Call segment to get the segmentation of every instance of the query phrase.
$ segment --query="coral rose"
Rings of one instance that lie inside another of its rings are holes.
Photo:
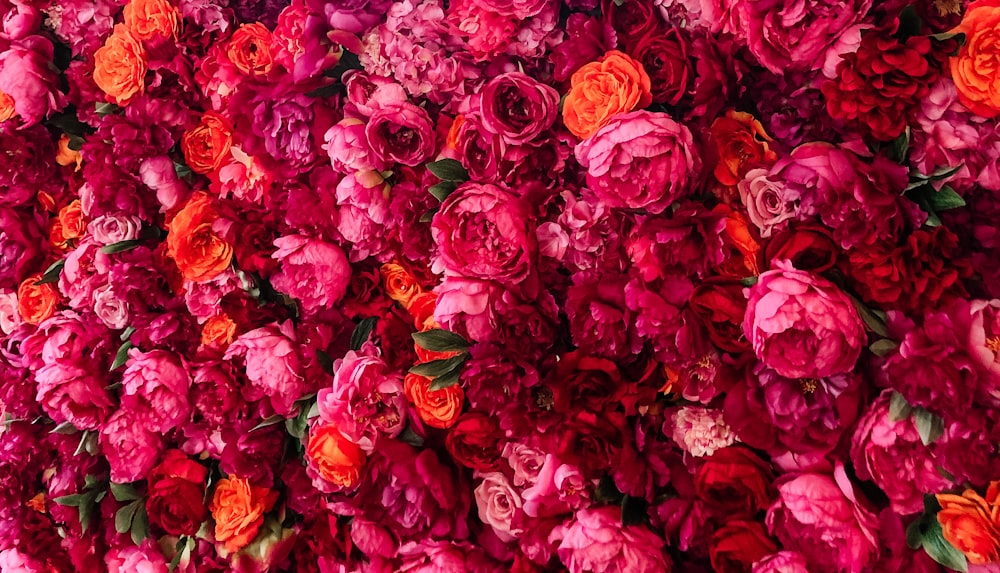
[[[36,274],[23,281],[18,288],[18,311],[22,319],[27,323],[37,325],[53,315],[59,299],[58,291],[53,283],[48,283],[39,285],[35,284],[42,278],[40,274]]]
[[[225,270],[230,264],[234,248],[216,232],[214,224],[219,220],[219,216],[212,205],[211,198],[202,191],[193,195],[167,226],[167,252],[174,260],[185,279],[196,282],[203,282],[213,279]]]
[[[278,497],[278,492],[262,487],[252,486],[248,480],[232,476],[218,481],[209,509],[215,521],[215,541],[224,543],[225,549],[230,552],[237,552],[251,542],[264,522],[264,514],[271,510]]]
[[[952,494],[939,494],[935,496],[941,508],[936,517],[942,528],[944,538],[955,547],[964,553],[970,562],[974,564],[994,563],[1000,561],[1000,508],[984,499],[972,490],[966,490],[961,496]]]
[[[409,309],[410,304],[413,299],[423,292],[423,290],[412,274],[400,265],[392,263],[383,264],[380,270],[385,287],[386,294],[393,300],[399,303],[405,308]]]
[[[459,385],[455,384],[438,390],[431,390],[431,378],[409,373],[404,380],[406,396],[413,403],[419,417],[426,424],[432,427],[444,429],[449,428],[454,425],[461,413],[464,400],[464,392]]]
[[[67,240],[72,239],[77,239],[83,236],[87,229],[87,225],[84,219],[81,202],[78,198],[60,210],[58,217],[63,238]]]
[[[329,491],[349,489],[357,485],[361,478],[361,472],[366,462],[366,455],[360,447],[346,438],[334,423],[322,423],[315,426],[310,432],[306,451],[307,471],[314,480],[318,477],[336,488]],[[330,487],[320,487],[326,492]]]
[[[102,47],[95,51],[94,56],[95,67],[93,74],[94,83],[107,95],[107,101],[119,105],[125,105],[135,96],[143,91],[145,86],[144,76],[147,70],[146,53],[142,46],[130,33],[124,25],[118,24]]]
[[[651,81],[640,63],[620,51],[612,50],[596,61],[585,65],[575,72],[571,79],[571,87],[563,102],[563,119],[566,126],[573,134],[582,139],[588,139],[609,122],[616,115],[648,106],[652,102]]]
[[[228,45],[227,56],[239,71],[249,76],[263,76],[268,74],[275,64],[271,52],[272,34],[264,25],[258,22],[249,24],[245,24],[235,31]]]
[[[201,335],[201,341],[204,346],[224,347],[232,343],[235,338],[237,325],[230,317],[223,313],[210,317],[203,325]]]
[[[181,149],[188,165],[195,172],[201,174],[207,174],[219,168],[229,153],[232,143],[232,133],[233,129],[229,121],[223,116],[213,111],[207,111],[202,117],[199,125],[183,134],[181,141]]]
[[[178,10],[166,0],[131,0],[125,7],[123,12],[124,24],[134,38],[138,40],[150,40],[158,36],[167,38],[176,36],[178,25]]]
[[[970,4],[961,23],[954,31],[966,34],[966,40],[959,50],[957,55],[950,60],[952,77],[955,83],[960,102],[977,115],[990,118],[1000,114],[1000,91],[995,87],[1000,79],[1000,18],[1000,0],[980,0]]]

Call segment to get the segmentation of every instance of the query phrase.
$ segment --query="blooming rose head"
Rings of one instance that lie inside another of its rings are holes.
[[[717,451],[705,459],[695,475],[695,488],[698,495],[709,507],[718,508],[725,515],[740,515],[751,518],[758,510],[767,508],[773,496],[771,482],[773,475],[770,466],[749,449],[737,446],[731,446]]]
[[[310,430],[306,450],[307,472],[313,480],[314,486],[327,493],[352,489],[359,483],[366,460],[366,454],[359,446],[346,438],[334,423],[324,423],[320,421]]]
[[[223,272],[231,263],[233,251],[232,245],[219,235],[224,222],[219,216],[212,203],[212,199],[205,192],[198,192],[191,196],[180,211],[176,214],[167,226],[167,254],[173,258],[184,278],[196,282],[203,282],[211,280]]]
[[[766,238],[770,237],[775,230],[779,230],[787,226],[787,221],[797,217],[800,197],[798,190],[784,186],[781,182],[771,181],[768,177],[768,169],[751,169],[738,184],[740,197],[747,209],[748,218],[759,229],[761,237]]]
[[[59,294],[54,283],[37,284],[42,278],[41,273],[29,277],[20,284],[17,291],[18,311],[22,320],[28,324],[38,325],[53,315],[59,302]]]
[[[446,429],[454,425],[460,415],[464,400],[464,392],[460,386],[455,384],[439,389],[431,389],[432,379],[412,373],[408,373],[404,380],[406,396],[413,405],[422,422],[432,427]]]
[[[830,231],[821,225],[796,225],[786,230],[775,233],[764,249],[763,258],[767,266],[772,266],[775,261],[789,261],[794,268],[819,274],[824,272],[835,266],[840,250]]]
[[[581,139],[588,139],[618,115],[648,106],[652,100],[650,79],[640,63],[620,51],[612,50],[596,61],[585,65],[575,72],[571,79],[571,87],[563,103],[563,120],[569,131]]]
[[[151,522],[171,535],[194,535],[199,529],[207,514],[204,498],[207,469],[189,458],[179,450],[168,450],[159,464],[151,472],[148,478],[148,496],[146,502],[147,512]]]
[[[446,439],[446,447],[449,453],[456,462],[466,467],[479,471],[495,471],[499,468],[501,453],[499,449],[499,441],[502,437],[502,432],[496,419],[479,412],[468,412],[461,415],[456,423],[449,432]]]
[[[123,12],[125,26],[136,40],[151,40],[157,37],[169,38],[177,35],[179,20],[179,10],[166,0],[132,0],[126,5]]]
[[[420,165],[434,154],[436,141],[433,124],[427,112],[422,108],[408,102],[403,102],[378,108],[369,119],[365,131],[372,153],[377,160],[387,164],[398,163],[409,166]]]
[[[741,181],[750,169],[769,165],[778,159],[777,153],[771,150],[769,146],[770,138],[759,121],[749,113],[730,110],[724,116],[716,119],[709,128],[719,158],[714,171],[715,178],[722,184],[729,186],[735,185]]]
[[[689,39],[681,29],[672,27],[664,31],[658,28],[651,30],[638,40],[630,51],[630,55],[636,59],[650,76],[651,84],[652,102],[675,106],[687,95],[694,82],[695,73],[690,57],[691,48]],[[631,4],[646,4],[642,2],[631,2]]]
[[[617,573],[627,571],[637,573],[670,573],[671,561],[664,551],[664,541],[644,525],[622,525],[620,510],[612,505],[578,510],[572,519],[556,527],[550,535],[550,542],[558,543],[557,554],[570,573]]]
[[[248,545],[256,536],[264,522],[264,514],[271,510],[277,500],[279,492],[262,487],[252,486],[248,480],[231,476],[218,481],[209,507],[215,523],[215,540],[224,544],[226,551],[233,553]]]
[[[514,145],[526,143],[534,139],[553,124],[558,112],[559,95],[556,90],[520,72],[510,72],[496,77],[489,81],[480,92],[482,124],[485,129],[501,137],[507,142]]]
[[[31,36],[11,45],[0,54],[0,117],[0,121],[6,121],[17,115],[20,119],[23,126],[30,126],[40,122],[62,106],[64,98],[58,88],[58,76],[53,70],[53,45],[49,40],[41,36]]]
[[[1000,56],[1000,5],[996,0],[978,0],[969,4],[964,15],[961,24],[953,31],[967,35],[965,41],[960,47],[957,55],[950,59],[951,72],[961,103],[974,113],[991,119],[1000,113],[1000,94],[993,87],[999,77],[1000,71],[997,66],[997,60]]]
[[[233,34],[229,41],[226,54],[228,58],[239,71],[246,75],[254,77],[266,76],[273,69],[274,62],[271,50],[272,35],[269,29],[259,22],[254,22],[241,25]]]
[[[274,288],[299,300],[305,312],[311,314],[336,305],[346,294],[351,278],[351,267],[346,256],[341,248],[333,244],[299,235],[289,235],[277,238],[273,243],[279,248],[271,256],[281,262],[280,269],[270,278]]]
[[[822,378],[852,370],[859,357],[865,340],[864,326],[850,299],[832,283],[816,275],[779,263],[779,268],[761,274],[756,284],[748,290],[748,304],[743,326],[744,332],[751,343],[758,358],[781,375],[790,378]]]
[[[181,149],[188,165],[195,173],[208,174],[218,169],[229,155],[232,144],[232,136],[233,128],[228,119],[224,116],[214,111],[206,111],[202,116],[198,125],[184,133],[181,139]]]
[[[620,208],[645,209],[655,214],[661,213],[674,201],[689,190],[699,173],[702,162],[697,155],[692,135],[688,128],[672,120],[667,114],[638,111],[617,115],[590,138],[578,144],[575,149],[576,158],[587,170],[587,185],[606,206]]]
[[[936,498],[942,509],[937,514],[937,520],[941,526],[944,538],[953,546],[961,551],[972,564],[986,564],[1000,562],[1000,521],[997,517],[998,509],[996,497],[997,482],[992,483],[989,494],[992,500],[983,499],[975,490],[967,489],[962,495],[950,494],[937,494]]]
[[[498,537],[505,542],[511,541],[524,532],[519,526],[524,517],[521,497],[504,474],[499,472],[490,472],[481,476],[483,480],[475,490],[475,497],[480,520],[491,527]]]
[[[88,223],[87,232],[96,242],[102,245],[108,245],[124,241],[137,239],[142,226],[142,221],[137,216],[121,213],[101,215]]]
[[[710,542],[709,554],[713,569],[717,573],[742,573],[748,571],[754,563],[777,550],[777,545],[768,536],[759,522],[751,521],[734,520],[728,522],[714,533]]]
[[[808,565],[805,559],[798,553],[790,551],[780,551],[757,561],[753,566],[752,573],[809,573]]]
[[[437,272],[444,272],[449,275],[473,277],[516,284],[524,280],[534,268],[537,244],[526,202],[506,190],[494,185],[466,183],[449,195],[432,221],[431,233],[438,249],[433,268]]]
[[[108,102],[123,106],[145,89],[145,77],[147,69],[146,54],[141,44],[133,37],[123,23],[115,26],[113,33],[109,36],[104,45],[94,53],[95,68],[93,74],[94,83],[106,94]]]
[[[705,327],[713,343],[721,349],[730,352],[742,352],[751,348],[742,330],[742,324],[746,309],[746,300],[742,293],[743,287],[737,282],[710,282],[706,281],[693,290],[689,302],[689,306]]]

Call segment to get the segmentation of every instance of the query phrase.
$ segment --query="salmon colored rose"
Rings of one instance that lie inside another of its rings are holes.
[[[772,139],[766,132],[761,123],[748,113],[729,110],[726,115],[715,120],[710,129],[718,154],[718,162],[714,171],[715,177],[722,185],[733,186],[740,182],[750,169],[772,164],[777,160],[778,155],[768,147]]]
[[[1000,0],[980,0],[970,4],[959,26],[953,32],[964,33],[967,38],[956,55],[950,59],[951,72],[961,103],[974,113],[984,117],[991,118],[1000,114]]]
[[[42,278],[42,274],[36,274],[24,280],[20,285],[17,292],[18,304],[18,311],[23,320],[30,324],[37,325],[49,318],[54,314],[59,299],[59,295],[54,283],[48,283],[40,285],[34,284]]]
[[[4,122],[16,116],[15,103],[12,97],[4,92],[0,92],[0,122]]]
[[[458,384],[437,390],[430,390],[431,379],[423,376],[410,373],[404,378],[404,387],[407,398],[414,406],[420,419],[426,424],[434,428],[447,429],[454,425],[461,413],[464,397],[464,392]]]
[[[174,260],[184,279],[196,282],[203,282],[215,278],[229,266],[233,255],[233,247],[217,233],[213,226],[219,218],[208,195],[203,192],[198,192],[193,195],[167,226],[167,253]]]
[[[326,423],[316,426],[311,430],[306,451],[306,459],[312,469],[324,480],[340,488],[349,489],[357,485],[361,478],[361,472],[366,462],[366,455],[360,446],[350,441],[341,433],[336,424]]]
[[[994,563],[1000,561],[1000,506],[990,503],[973,490],[966,490],[962,495],[948,494],[935,495],[942,509],[937,513],[937,518],[942,528],[944,538],[952,545],[964,553],[969,561],[974,564]],[[997,489],[991,485],[991,490]]]
[[[399,303],[405,308],[409,308],[411,302],[415,297],[423,292],[423,290],[414,277],[404,268],[398,264],[388,263],[381,266],[381,273],[387,294],[390,298]]]
[[[77,239],[83,236],[86,231],[86,224],[82,210],[81,200],[77,199],[61,209],[58,216],[62,235],[65,240]]]
[[[229,60],[244,74],[254,76],[263,76],[270,72],[274,64],[271,50],[272,40],[272,34],[262,23],[245,24],[235,31],[230,41],[227,52]]]
[[[230,317],[225,314],[221,314],[210,317],[205,323],[202,328],[201,339],[202,344],[206,346],[217,347],[225,347],[232,343],[235,338],[236,330],[236,324]]]
[[[94,56],[95,67],[93,74],[94,83],[105,93],[108,102],[123,106],[145,89],[144,79],[147,69],[146,54],[141,44],[134,38],[123,24],[118,24],[102,47],[95,51]]]
[[[150,40],[158,36],[167,38],[176,36],[178,25],[178,10],[166,0],[131,0],[125,7],[123,13],[125,25],[136,40]]]
[[[201,174],[208,174],[218,169],[229,153],[232,145],[232,127],[229,121],[222,115],[212,111],[208,111],[202,117],[199,125],[183,134],[181,141],[181,148],[188,166],[195,172]]]
[[[607,53],[599,60],[585,65],[575,72],[571,78],[571,88],[564,101],[563,112],[564,123],[571,133],[582,139],[590,137],[617,115],[648,106],[652,101],[651,80],[640,63],[620,51],[614,50]]]
[[[266,488],[252,486],[248,480],[235,477],[222,478],[217,485],[209,508],[215,523],[215,541],[224,543],[225,549],[230,552],[237,552],[251,542],[257,534],[264,521],[264,514],[271,510],[278,497],[278,492]]]

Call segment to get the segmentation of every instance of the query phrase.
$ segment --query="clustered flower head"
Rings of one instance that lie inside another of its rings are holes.
[[[0,5],[0,573],[443,573],[670,573],[828,573],[992,571],[1000,566],[1000,96],[1000,1],[896,0],[336,0],[1,0]]]

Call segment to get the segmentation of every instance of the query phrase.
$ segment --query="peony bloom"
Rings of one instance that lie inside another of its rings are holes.
[[[733,445],[737,441],[737,436],[725,422],[721,411],[698,407],[682,407],[672,414],[669,420],[664,423],[664,433],[668,435],[686,452],[692,456],[699,457],[712,456],[716,451]]]
[[[207,472],[205,467],[189,458],[179,450],[168,450],[164,455],[162,460],[150,473],[148,478],[148,497],[146,501],[147,512],[151,522],[163,528],[167,533],[175,535],[195,535],[208,513],[204,502]]]
[[[0,121],[6,121],[16,114],[20,119],[22,126],[27,127],[38,123],[62,107],[65,98],[58,88],[58,77],[53,68],[53,45],[47,38],[35,35],[15,42],[0,53],[0,90],[0,100],[7,100],[5,104],[0,101]]]
[[[271,256],[281,263],[279,269],[271,278],[272,285],[280,292],[288,294],[300,302],[306,314],[312,314],[333,306],[340,302],[346,293],[351,280],[351,267],[343,250],[336,245],[301,235],[287,235],[274,240],[274,245],[279,248]]]
[[[516,145],[528,142],[536,138],[553,124],[558,112],[559,93],[555,90],[522,73],[510,72],[493,78],[485,85],[480,93],[480,105],[483,127],[488,131],[502,137],[507,143]]]
[[[556,527],[550,535],[550,542],[558,543],[557,553],[563,564],[573,573],[670,573],[671,563],[664,550],[665,541],[643,525],[622,526],[620,512],[617,507],[605,506],[578,510],[572,519]]]
[[[757,561],[753,566],[752,573],[809,573],[808,564],[804,557],[799,553],[791,551],[780,551]]]
[[[163,448],[162,436],[146,428],[143,419],[131,410],[123,409],[116,412],[101,426],[99,439],[102,453],[107,459],[110,467],[110,480],[116,483],[129,483],[146,477],[155,465]]]
[[[382,170],[387,167],[387,163],[375,157],[368,140],[366,133],[366,123],[360,119],[348,117],[330,127],[324,136],[324,146],[329,156],[333,169],[339,173],[346,174],[359,171]]]
[[[778,268],[761,274],[756,284],[747,291],[748,303],[743,329],[759,360],[783,376],[791,378],[822,378],[852,370],[860,355],[865,339],[864,325],[849,298],[832,283],[816,275],[795,269],[785,263],[778,263]]]
[[[370,148],[375,159],[386,164],[399,163],[409,166],[419,165],[431,157],[435,149],[435,141],[433,125],[429,116],[424,109],[408,102],[377,108],[369,119],[365,132]]]
[[[189,392],[191,381],[182,358],[170,352],[162,350],[154,350],[144,353],[134,347],[129,353],[128,366],[124,373],[122,382],[123,386],[122,406],[134,412],[136,416],[142,418],[146,427],[152,431],[164,433],[186,422],[190,414]]]
[[[699,173],[702,164],[696,152],[692,135],[688,128],[675,122],[667,114],[654,114],[644,110],[617,115],[590,138],[578,144],[575,149],[576,158],[587,171],[587,185],[603,203],[613,208],[645,209],[654,214],[661,213],[678,198],[689,192]]]
[[[271,407],[275,413],[285,416],[291,415],[295,410],[294,402],[301,398],[306,392],[306,384],[301,371],[297,345],[292,322],[288,321],[279,324],[275,323],[249,331],[237,338],[226,350],[225,359],[241,358],[245,361],[246,375],[250,382],[250,387],[245,395],[248,400],[268,399]]]
[[[748,571],[754,563],[777,550],[776,544],[767,536],[762,525],[755,521],[731,520],[713,534],[710,542],[709,555],[714,571],[720,573],[736,573]]]
[[[108,380],[76,365],[54,362],[43,366],[35,372],[37,391],[36,399],[48,416],[58,423],[68,422],[80,430],[98,430],[115,409],[106,387]]]

